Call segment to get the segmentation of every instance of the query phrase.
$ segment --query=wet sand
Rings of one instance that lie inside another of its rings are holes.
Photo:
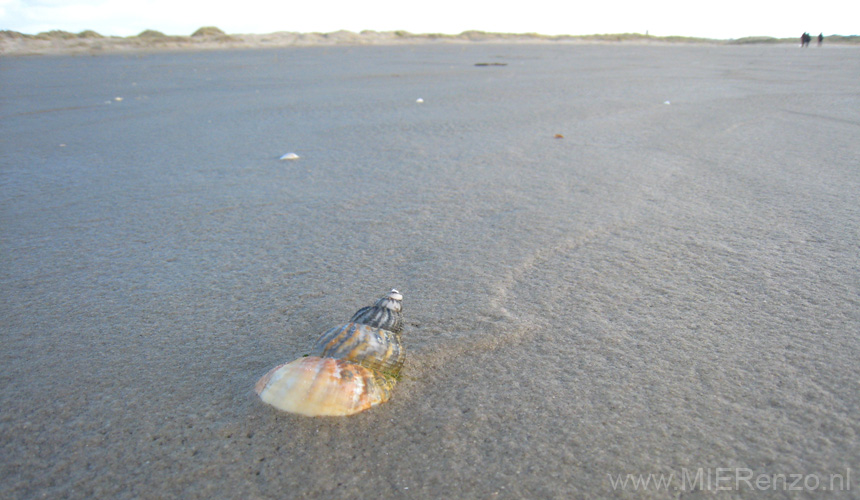
[[[860,338],[860,102],[856,48],[497,44],[376,47],[331,47],[0,59],[0,319],[0,498],[806,498],[821,492],[736,488],[718,492],[713,482],[692,489],[682,474],[725,468],[760,475],[815,475],[826,488],[831,474],[851,474],[851,491],[827,492],[828,498],[851,498],[860,487]],[[351,418],[309,418],[280,413],[258,402],[251,387],[271,367],[305,354],[317,336],[393,287],[405,294],[407,363],[392,401]],[[612,486],[614,476],[632,474],[675,474],[669,490]],[[292,151],[300,160],[277,160]]]

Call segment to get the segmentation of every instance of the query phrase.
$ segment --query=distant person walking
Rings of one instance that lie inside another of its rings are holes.
[[[821,46],[823,42],[824,36],[823,38],[823,33],[820,33],[818,36],[817,40],[818,42],[818,46]]]
[[[809,44],[811,40],[811,36],[806,32],[804,32],[801,37],[801,47],[807,47]]]

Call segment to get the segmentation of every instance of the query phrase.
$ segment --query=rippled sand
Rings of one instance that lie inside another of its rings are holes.
[[[758,474],[841,474],[859,461],[860,354],[860,125],[855,48],[774,46],[480,45],[331,47],[3,59],[0,105],[0,318],[0,495],[4,498],[285,498],[572,498],[713,496],[713,488],[690,493],[682,471],[736,468]],[[253,385],[270,367],[305,354],[317,336],[394,286],[405,295],[407,364],[391,401],[355,417],[313,419],[278,413],[255,399]],[[631,473],[675,474],[670,491],[613,488],[612,476]],[[781,499],[795,493],[742,487],[716,495]],[[279,161],[289,151],[301,158]]]

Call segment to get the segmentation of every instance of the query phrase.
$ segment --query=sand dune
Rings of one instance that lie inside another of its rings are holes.
[[[600,34],[581,36],[551,36],[532,33],[519,34],[467,31],[457,35],[435,34],[416,34],[403,31],[377,32],[378,31],[315,33],[280,32],[266,34],[227,34],[216,27],[202,27],[189,36],[166,35],[154,30],[146,30],[133,37],[106,37],[90,30],[76,34],[58,30],[31,35],[10,31],[0,31],[0,54],[6,55],[67,54],[93,54],[113,52],[181,50],[203,50],[237,48],[256,48],[298,46],[355,45],[380,45],[475,42],[492,43],[590,43],[617,42],[646,44],[663,43],[753,44],[796,43],[795,39],[781,39],[770,37],[750,37],[733,40],[723,40],[670,36],[658,37],[639,34]],[[826,43],[851,44],[860,43],[860,37],[828,36]]]

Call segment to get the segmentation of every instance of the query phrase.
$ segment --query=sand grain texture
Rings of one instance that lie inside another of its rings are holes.
[[[774,46],[492,45],[327,47],[72,57],[7,58],[0,61],[0,255],[0,318],[0,498],[138,498],[362,498],[806,498],[810,492],[612,490],[608,473],[680,473],[682,468],[742,467],[769,474],[858,472],[860,415],[860,112],[856,49]],[[406,364],[391,401],[351,418],[313,419],[278,413],[255,399],[252,386],[269,368],[305,354],[317,336],[392,287],[404,293]],[[302,156],[296,163],[277,160],[287,150]]]

